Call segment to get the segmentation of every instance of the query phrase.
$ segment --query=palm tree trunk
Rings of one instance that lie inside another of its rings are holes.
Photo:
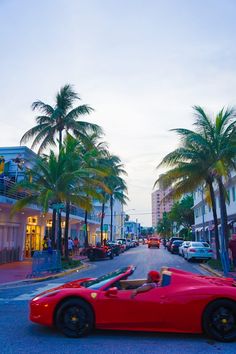
[[[56,223],[56,209],[53,209],[52,222],[52,234],[51,238],[52,244],[52,248],[55,249],[56,243],[55,244],[55,239]]]
[[[227,213],[225,200],[224,191],[224,187],[221,176],[220,175],[217,179],[219,190],[220,204],[221,224],[221,254],[222,264],[225,276],[229,270],[229,266],[228,245],[228,234]]]
[[[59,250],[62,255],[62,239],[61,235],[62,237],[61,226],[61,213],[59,209],[57,214],[58,218],[58,223],[57,238],[57,246],[58,252]]]
[[[101,233],[101,246],[103,243],[103,230],[104,216],[105,207],[105,203],[102,203],[102,210],[101,214],[102,212],[101,219],[101,223],[100,227]]]
[[[111,214],[110,219],[110,241],[114,240],[113,239],[113,199],[111,194],[110,199],[110,210]]]
[[[88,240],[88,213],[86,209],[85,211],[85,216],[84,220],[85,230],[85,248],[87,248],[89,243]]]
[[[207,181],[207,182],[209,186],[211,199],[212,205],[213,218],[215,227],[214,226],[215,242],[217,259],[219,260],[220,258],[220,251],[219,253],[220,247],[219,238],[218,225],[218,221],[216,207],[216,201],[215,194],[212,181]]]
[[[70,202],[67,201],[66,204],[66,214],[65,223],[64,240],[64,246],[65,258],[68,262],[69,259],[68,244],[68,239],[69,225],[70,209]]]
[[[62,131],[60,128],[59,133],[59,152],[60,152],[62,145]]]

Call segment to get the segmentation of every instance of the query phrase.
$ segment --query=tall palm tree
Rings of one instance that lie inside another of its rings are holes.
[[[113,204],[115,199],[119,200],[122,204],[126,204],[126,201],[128,198],[125,193],[127,192],[127,188],[125,182],[121,176],[126,175],[126,171],[124,170],[123,166],[119,157],[115,155],[112,155],[107,151],[104,156],[104,164],[108,167],[109,171],[109,176],[105,177],[104,182],[110,190],[109,194],[105,192],[102,193],[104,200],[102,204],[101,219],[101,223],[100,227],[101,231],[101,243],[103,243],[103,226],[105,214],[105,204],[110,201],[111,218],[110,227],[111,229],[110,234],[110,238],[112,241],[113,221]]]
[[[104,184],[100,180],[100,178],[104,177],[106,174],[102,167],[90,162],[96,158],[93,150],[91,150],[86,152],[82,143],[68,134],[63,146],[60,151],[66,155],[66,170],[70,172],[73,177],[66,187],[67,188],[66,207],[65,234],[64,236],[65,240],[65,256],[68,257],[68,233],[69,225],[70,205],[75,205],[81,207],[88,212],[92,210],[92,198],[99,198],[100,194],[96,190],[97,187],[105,188]]]
[[[216,116],[214,120],[210,119],[201,107],[195,106],[194,108],[196,117],[195,122],[196,132],[186,129],[174,129],[181,137],[183,148],[187,146],[193,146],[195,150],[200,151],[205,160],[205,164],[202,158],[200,160],[199,173],[201,167],[202,178],[200,177],[194,181],[192,179],[192,188],[188,180],[190,175],[182,176],[182,180],[177,185],[179,191],[184,190],[187,184],[187,189],[193,190],[198,182],[202,181],[203,175],[206,182],[209,186],[212,199],[212,205],[215,211],[215,200],[213,186],[212,184],[214,180],[217,182],[220,196],[220,205],[222,232],[221,253],[225,253],[227,259],[227,228],[226,195],[223,182],[223,178],[227,178],[231,170],[236,168],[235,160],[236,146],[236,130],[235,111],[232,109],[222,109]],[[163,163],[170,162],[177,167],[176,173],[178,174],[179,167],[184,167],[187,172],[186,166],[192,158],[191,152],[179,161],[178,160],[182,152],[181,147],[171,155],[163,160]],[[184,165],[177,166],[175,162],[179,162]],[[215,220],[215,231],[217,228],[217,223]],[[173,178],[175,171],[172,171]],[[184,169],[181,170],[183,174]],[[197,170],[195,174],[198,175]]]
[[[31,147],[32,149],[39,145],[38,153],[40,154],[47,146],[55,146],[58,135],[59,146],[59,150],[62,145],[63,137],[63,131],[71,132],[76,136],[81,137],[85,137],[85,133],[90,130],[101,134],[102,130],[98,125],[79,120],[80,117],[86,114],[90,114],[93,109],[87,105],[80,105],[73,108],[73,105],[76,100],[80,100],[80,98],[71,85],[64,85],[57,94],[55,106],[52,106],[39,100],[32,103],[32,110],[39,110],[42,115],[36,116],[36,125],[25,133],[21,139],[20,144],[24,143],[29,140],[34,139]]]

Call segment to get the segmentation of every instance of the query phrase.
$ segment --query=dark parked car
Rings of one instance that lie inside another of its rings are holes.
[[[185,241],[181,238],[179,237],[171,237],[169,241],[167,243],[167,249],[170,253],[171,251],[171,247],[172,243],[176,240],[183,241],[181,242]]]
[[[112,250],[114,255],[119,256],[119,255],[122,251],[121,249],[121,245],[119,243],[112,241],[110,241],[106,243],[108,247],[109,246]]]
[[[94,261],[98,259],[103,259],[108,257],[111,259],[115,258],[114,257],[114,254],[112,248],[108,246],[103,246],[99,247],[98,246],[94,247],[91,247],[87,249],[87,257],[88,257],[90,261]]]
[[[183,241],[184,240],[176,240],[172,242],[171,249],[171,253],[174,254],[174,253],[177,254],[179,253],[179,247],[182,245]]]

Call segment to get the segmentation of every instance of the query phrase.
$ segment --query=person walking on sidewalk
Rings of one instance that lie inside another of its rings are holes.
[[[232,234],[231,240],[229,242],[229,249],[231,253],[231,257],[233,265],[234,271],[236,271],[236,234]]]

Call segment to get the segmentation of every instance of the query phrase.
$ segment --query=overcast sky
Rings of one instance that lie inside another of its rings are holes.
[[[127,180],[130,200],[125,210],[136,209],[129,212],[133,220],[137,219],[144,225],[151,225],[151,196],[153,185],[160,172],[155,169],[163,157],[178,145],[177,137],[168,129],[180,127],[192,128],[192,105],[201,105],[210,112],[215,113],[223,106],[236,104],[236,48],[235,41],[236,27],[235,23],[236,1],[232,0],[60,0],[0,0],[0,96],[1,146],[17,146],[24,132],[35,124],[34,115],[30,107],[32,102],[38,99],[53,105],[56,92],[67,83],[73,84],[75,89],[80,95],[83,103],[88,103],[95,109],[94,113],[86,119],[102,126],[106,134],[104,138],[109,144],[111,152],[120,156],[128,173]]]

